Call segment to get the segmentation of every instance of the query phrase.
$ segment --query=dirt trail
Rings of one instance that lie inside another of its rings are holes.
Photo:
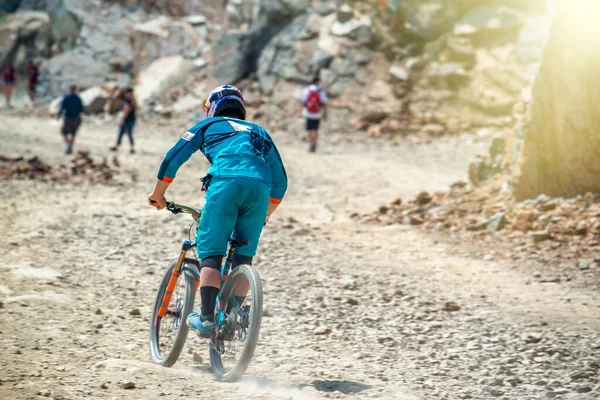
[[[347,217],[353,212],[368,212],[396,197],[407,197],[421,190],[443,189],[448,183],[464,177],[468,160],[484,146],[466,138],[444,139],[432,145],[418,147],[332,134],[327,137],[319,154],[306,154],[304,144],[280,132],[275,134],[290,176],[290,190],[280,211],[266,230],[256,264],[264,281],[266,309],[258,350],[246,378],[238,384],[219,384],[207,370],[208,350],[191,334],[179,363],[170,370],[150,364],[147,348],[149,310],[163,269],[187,234],[188,219],[144,206],[161,158],[182,132],[170,127],[137,127],[138,154],[131,156],[122,150],[119,159],[123,169],[136,169],[138,182],[123,181],[110,185],[60,185],[27,181],[4,181],[0,201],[0,224],[4,233],[0,239],[0,297],[3,317],[0,321],[0,397],[13,399],[48,398],[63,399],[98,398],[119,399],[190,398],[261,399],[377,398],[384,399],[525,399],[548,398],[595,399],[599,396],[600,299],[593,291],[562,284],[531,283],[532,268],[501,261],[486,262],[472,257],[469,245],[457,246],[405,226],[378,227],[356,224]],[[67,161],[57,126],[52,121],[3,116],[0,132],[1,153],[37,154],[52,165]],[[202,204],[198,180],[206,169],[206,162],[197,155],[181,170],[168,196],[181,203]],[[106,150],[113,142],[117,127],[88,120],[76,146],[112,157]],[[136,389],[124,390],[118,384],[122,379],[135,382]],[[318,326],[330,328],[330,335],[315,335]]]

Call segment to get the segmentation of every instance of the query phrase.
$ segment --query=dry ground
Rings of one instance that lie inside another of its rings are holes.
[[[16,180],[3,182],[0,198],[0,305],[0,398],[11,399],[143,399],[166,398],[272,399],[367,398],[394,399],[541,399],[546,398],[597,399],[600,395],[600,298],[597,292],[564,284],[541,284],[531,280],[532,268],[501,261],[486,262],[472,257],[469,245],[453,245],[406,226],[362,226],[347,218],[353,212],[368,212],[396,197],[407,197],[419,191],[440,189],[465,175],[467,162],[483,146],[468,138],[443,139],[432,145],[414,147],[401,142],[365,141],[357,136],[328,135],[319,154],[309,154],[293,134],[275,133],[290,179],[290,190],[280,210],[265,231],[256,264],[264,281],[266,312],[256,355],[245,379],[235,384],[218,384],[207,368],[208,350],[191,334],[181,359],[171,370],[150,364],[147,347],[150,310],[163,268],[177,253],[189,225],[186,218],[148,208],[145,197],[150,190],[161,158],[182,132],[170,127],[137,126],[138,154],[131,156],[121,149],[121,169],[138,171],[137,183],[124,174],[112,185],[66,185]],[[3,115],[0,130],[1,154],[36,154],[53,165],[67,161],[56,123],[46,120]],[[182,169],[167,197],[184,204],[202,205],[199,180],[207,166],[199,154]],[[88,120],[82,129],[76,147],[92,150],[92,155],[108,155],[117,127]],[[135,381],[135,389],[120,389],[118,381]],[[313,334],[319,325],[332,330],[327,336]],[[194,362],[193,353],[205,362]],[[136,308],[142,316],[129,315]]]

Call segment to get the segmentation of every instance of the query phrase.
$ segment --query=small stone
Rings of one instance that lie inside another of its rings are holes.
[[[500,212],[496,214],[489,219],[488,218],[486,227],[488,231],[496,231],[500,230],[505,226],[506,222],[505,213]]]
[[[393,66],[389,68],[389,73],[393,80],[400,81],[407,81],[409,77],[408,72],[405,68],[398,66]]]
[[[592,391],[592,388],[588,386],[577,386],[576,388],[575,386],[575,391],[579,393],[588,393]]]
[[[125,389],[132,389],[136,387],[135,383],[133,381],[125,380],[121,380],[118,384],[120,388]]]
[[[534,212],[530,210],[519,210],[512,224],[515,229],[525,232],[531,229],[535,216]]]
[[[349,5],[345,4],[340,7],[339,8],[337,12],[337,20],[342,23],[350,21],[353,17],[354,15],[354,11]]]
[[[331,333],[332,331],[331,329],[325,326],[319,326],[313,331],[314,335],[327,335]]]
[[[357,300],[353,298],[348,298],[347,300],[347,304],[353,305],[354,306],[359,304],[358,300]]]
[[[340,281],[340,285],[345,289],[354,289],[358,286],[357,285],[356,281],[351,278],[347,277],[346,278],[342,278]]]
[[[461,308],[457,303],[453,302],[447,302],[444,304],[443,311],[451,312],[455,312],[461,310]]]
[[[589,262],[585,261],[581,261],[579,264],[579,268],[582,272],[583,271],[589,270],[590,267]]]
[[[575,381],[583,379],[587,379],[589,376],[590,375],[586,372],[582,371],[578,372],[577,372],[570,375],[571,380]]]
[[[96,308],[95,314],[98,315],[102,315],[103,313],[102,309],[98,308],[97,310]]]
[[[98,324],[94,324],[93,327],[97,329],[101,329],[103,328],[103,324],[101,323],[96,323]]]
[[[108,389],[108,383],[104,382],[106,383],[102,383],[100,386],[101,389]]]
[[[494,257],[492,254],[488,254],[483,257],[484,262],[485,261],[493,261]]]
[[[565,394],[570,393],[570,391],[566,389],[559,388],[552,391],[547,392],[546,395],[547,398],[555,398],[561,396]]]
[[[540,342],[542,338],[542,334],[538,333],[531,333],[524,337],[524,341],[527,343],[533,344],[538,343]]]
[[[507,378],[506,381],[507,383],[513,386],[515,386],[522,383],[523,381],[518,377],[509,377],[511,378]]]
[[[141,311],[137,308],[133,309],[129,312],[130,315],[135,316],[139,316],[141,315]]]
[[[530,236],[536,244],[537,243],[547,240],[549,240],[553,237],[548,232],[544,231],[535,231],[537,232],[532,232],[531,231]]]
[[[199,364],[203,362],[203,360],[202,356],[198,353],[194,353],[193,356],[193,360],[194,362]]]
[[[416,198],[416,200],[417,204],[422,205],[424,205],[430,203],[433,199],[433,197],[427,192],[424,191],[420,193],[419,194]]]
[[[413,215],[411,216],[410,217],[410,224],[413,225],[421,225],[424,223],[424,219],[418,216],[414,215]]]

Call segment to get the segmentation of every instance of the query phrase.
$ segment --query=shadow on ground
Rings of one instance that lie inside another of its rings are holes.
[[[338,391],[344,394],[349,394],[358,393],[371,388],[372,386],[356,382],[344,380],[315,380],[309,385],[314,387],[316,390],[324,392],[331,392]]]

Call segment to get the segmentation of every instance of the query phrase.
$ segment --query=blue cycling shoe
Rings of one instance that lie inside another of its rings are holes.
[[[201,337],[206,338],[210,338],[214,327],[213,316],[204,316],[197,312],[193,312],[189,314],[186,322],[189,327],[193,330]]]

